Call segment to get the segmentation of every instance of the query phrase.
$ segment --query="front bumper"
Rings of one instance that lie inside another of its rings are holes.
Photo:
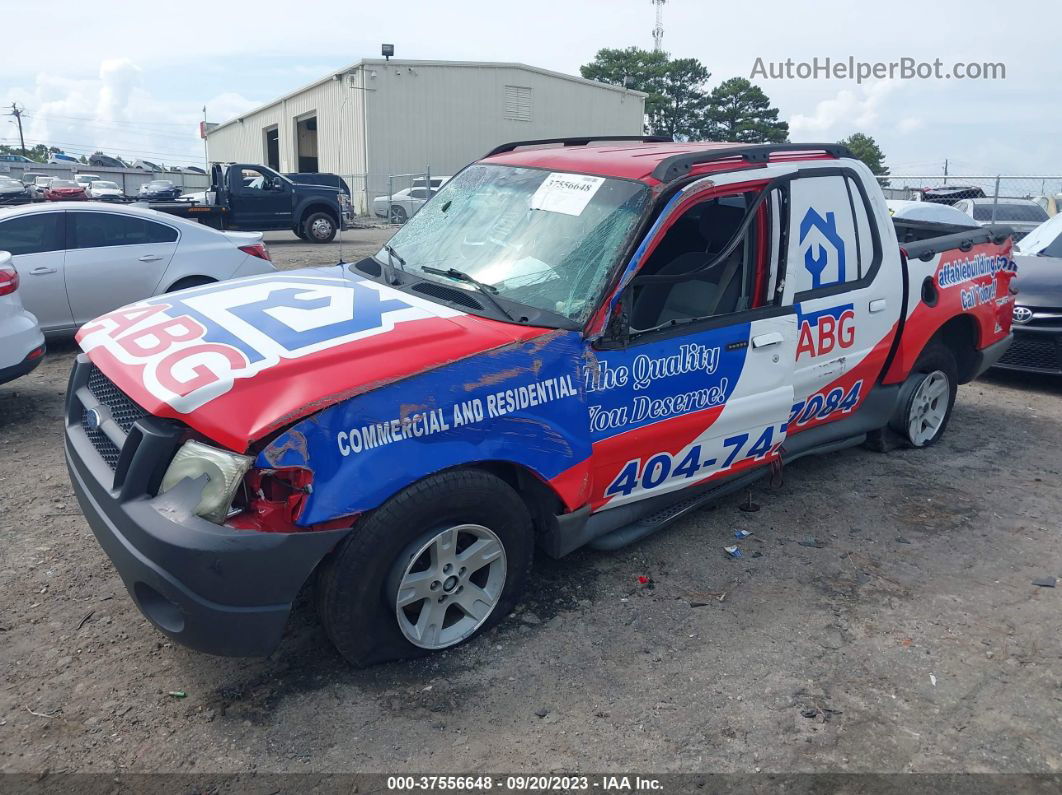
[[[151,622],[174,641],[200,651],[227,656],[265,656],[278,645],[295,597],[318,563],[349,530],[296,533],[268,533],[234,529],[214,524],[193,515],[203,484],[188,479],[163,495],[151,496],[185,434],[182,426],[172,421],[145,416],[135,420],[127,434],[119,427],[120,412],[114,412],[89,389],[90,362],[81,354],[72,373],[67,399],[65,446],[68,467],[76,497],[100,545],[109,556],[135,603]],[[98,428],[118,451],[115,464],[112,448],[90,438],[81,420],[90,408],[103,416]]]
[[[1052,374],[1062,374],[1062,327],[1040,326],[1012,326],[1014,343],[994,366],[1001,369]]]

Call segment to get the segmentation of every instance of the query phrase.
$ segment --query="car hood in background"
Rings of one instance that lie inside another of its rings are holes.
[[[1019,291],[1015,302],[1022,306],[1044,308],[1062,308],[1062,259],[1050,257],[1030,256],[1015,256],[1014,260],[1017,266],[1017,275],[1011,285]]]
[[[152,414],[179,419],[215,442],[240,451],[269,433],[341,400],[476,354],[538,337],[550,330],[504,323],[468,314],[352,274],[345,265],[249,277],[168,294],[116,310],[83,326],[76,338],[93,363],[124,392]],[[410,395],[411,405],[423,397]]]

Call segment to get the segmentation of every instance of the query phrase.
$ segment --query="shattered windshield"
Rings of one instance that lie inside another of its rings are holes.
[[[589,315],[611,269],[650,201],[647,186],[633,181],[526,168],[476,164],[446,183],[389,241],[390,253],[401,258],[404,269],[414,273],[425,267],[458,271],[496,289],[497,296],[581,322]],[[468,285],[434,273],[424,277],[469,289]],[[389,262],[387,246],[375,255],[378,261]]]

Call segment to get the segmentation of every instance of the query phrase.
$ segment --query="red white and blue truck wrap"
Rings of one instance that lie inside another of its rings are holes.
[[[1010,340],[1012,258],[1008,231],[994,226],[899,246],[882,195],[868,169],[837,146],[679,144],[651,139],[504,146],[453,179],[376,257],[355,263],[234,280],[161,296],[111,312],[82,327],[68,398],[66,446],[71,475],[83,510],[140,608],[164,633],[195,648],[221,654],[266,654],[279,643],[294,595],[318,569],[318,605],[329,634],[349,660],[360,663],[446,648],[502,618],[518,597],[534,545],[556,557],[586,544],[608,549],[636,540],[709,500],[757,479],[774,462],[867,442],[927,446],[943,433],[958,384],[971,380],[1001,356]]]

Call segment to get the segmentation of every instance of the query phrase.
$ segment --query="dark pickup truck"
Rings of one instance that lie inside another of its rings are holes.
[[[151,209],[197,221],[219,229],[244,231],[291,230],[299,237],[309,242],[326,243],[334,239],[337,230],[348,228],[354,218],[349,196],[338,188],[325,185],[313,185],[295,181],[260,164],[214,164],[211,169],[211,184],[201,201],[150,202]]]

